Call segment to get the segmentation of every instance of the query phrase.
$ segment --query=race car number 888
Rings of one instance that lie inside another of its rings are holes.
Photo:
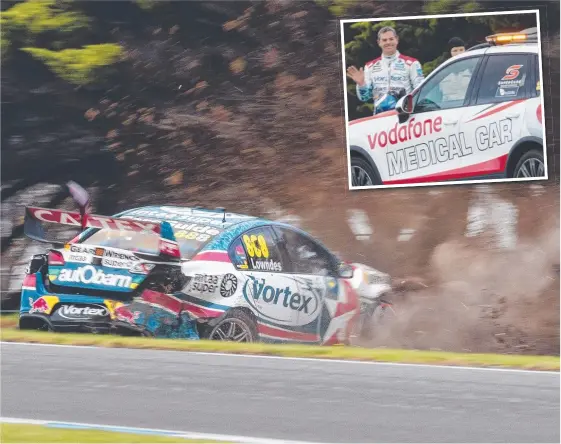
[[[209,239],[211,237],[207,234],[203,234],[191,231],[192,232],[184,231],[180,231],[176,233],[175,234],[176,239],[197,240],[195,241],[203,242]]]
[[[266,241],[263,235],[244,235],[243,239],[247,252],[250,257],[267,258],[269,257],[269,253]]]

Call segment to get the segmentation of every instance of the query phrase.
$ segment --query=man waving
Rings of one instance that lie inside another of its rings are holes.
[[[379,29],[377,42],[382,50],[382,56],[369,62],[359,70],[354,66],[348,67],[347,74],[357,83],[357,96],[363,103],[372,99],[374,103],[374,114],[394,108],[397,100],[395,92],[401,90],[407,94],[414,90],[424,79],[421,64],[417,59],[403,55],[397,49],[399,40],[396,31],[390,26]]]

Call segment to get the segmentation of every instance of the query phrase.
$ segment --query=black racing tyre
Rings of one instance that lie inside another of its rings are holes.
[[[536,149],[532,149],[525,153],[518,161],[514,170],[513,177],[515,178],[538,177],[545,177],[545,165],[543,152]]]
[[[353,156],[351,159],[351,172],[352,186],[355,187],[377,185],[382,185],[381,181],[378,175],[372,167],[366,160],[361,157]]]
[[[235,342],[257,342],[259,337],[256,324],[252,316],[247,313],[243,310],[237,309],[233,309],[226,313],[208,332],[206,339],[215,340]]]

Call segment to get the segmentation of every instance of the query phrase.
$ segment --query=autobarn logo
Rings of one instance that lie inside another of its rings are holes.
[[[86,266],[74,270],[68,269],[62,269],[58,277],[59,282],[79,283],[88,284],[93,284],[117,287],[130,287],[133,279],[129,276],[116,274],[106,273],[102,270],[91,266]]]
[[[63,305],[56,313],[63,318],[68,319],[76,320],[81,319],[88,319],[93,317],[97,317],[108,316],[109,312],[106,307],[99,305],[80,306],[80,307],[73,305]]]
[[[243,286],[243,295],[247,302],[256,310],[265,317],[279,321],[287,321],[290,319],[283,319],[282,313],[290,311],[305,315],[305,317],[310,317],[318,310],[319,304],[319,298],[314,292],[310,291],[303,293],[293,290],[289,285],[281,287],[268,284],[265,279],[258,279],[250,276]]]

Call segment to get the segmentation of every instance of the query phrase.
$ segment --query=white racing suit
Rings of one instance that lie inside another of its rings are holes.
[[[381,56],[367,63],[364,70],[365,78],[365,85],[361,87],[357,84],[356,90],[358,99],[364,102],[371,100],[375,102],[384,94],[393,89],[397,89],[404,88],[407,94],[411,93],[424,79],[421,64],[417,59],[402,55],[398,50],[393,56]],[[376,114],[376,108],[374,108],[374,114]]]

